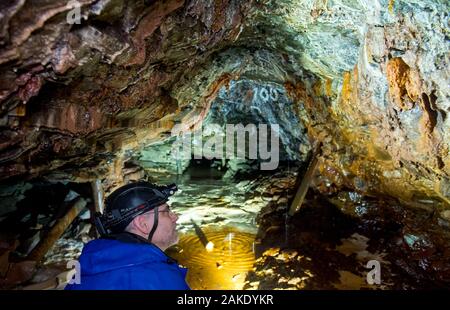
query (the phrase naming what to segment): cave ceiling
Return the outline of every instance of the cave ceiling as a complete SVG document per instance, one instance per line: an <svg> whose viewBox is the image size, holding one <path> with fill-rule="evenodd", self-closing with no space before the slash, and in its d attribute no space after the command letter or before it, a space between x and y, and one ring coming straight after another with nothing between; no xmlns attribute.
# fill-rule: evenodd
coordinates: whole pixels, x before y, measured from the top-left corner
<svg viewBox="0 0 450 310"><path fill-rule="evenodd" d="M131 152L138 152L148 145L167 139L174 124L182 123L193 129L205 118L221 90L236 82L272 85L284 91L308 137L308 143L322 142L323 147L317 188L326 192L345 186L366 193L383 193L408 201L431 201L448 206L450 201L449 112L449 1L416 0L412 1L327 0L237 1L176 0L162 1L88 0L72 1L48 0L36 1L16 0L0 3L0 177L4 182L41 176L79 181L88 181L107 177ZM290 152L299 146L291 145Z"/></svg>

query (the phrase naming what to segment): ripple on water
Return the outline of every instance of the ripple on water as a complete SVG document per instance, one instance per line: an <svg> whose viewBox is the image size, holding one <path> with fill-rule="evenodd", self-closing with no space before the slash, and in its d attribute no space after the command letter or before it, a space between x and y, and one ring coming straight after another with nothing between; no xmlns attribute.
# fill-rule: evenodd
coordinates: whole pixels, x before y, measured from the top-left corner
<svg viewBox="0 0 450 310"><path fill-rule="evenodd" d="M222 228L219 229L207 228L203 230L207 240L213 243L214 247L212 251L207 251L197 235L193 233L181 234L179 244L175 247L168 250L168 254L180 263L188 268L187 281L192 289L242 289L248 271L252 270L255 261L254 248L254 243L255 235L250 233L239 231L233 228Z"/></svg>

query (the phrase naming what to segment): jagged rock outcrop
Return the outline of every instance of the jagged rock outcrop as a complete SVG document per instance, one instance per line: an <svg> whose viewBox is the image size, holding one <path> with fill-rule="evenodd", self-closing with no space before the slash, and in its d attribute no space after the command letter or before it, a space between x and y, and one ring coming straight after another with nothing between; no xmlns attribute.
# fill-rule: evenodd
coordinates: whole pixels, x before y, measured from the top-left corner
<svg viewBox="0 0 450 310"><path fill-rule="evenodd" d="M197 121L197 116L206 114L204 101L183 102L172 94L175 83L186 84L214 51L236 39L242 26L242 20L250 4L237 1L225 1L214 4L200 1L120 1L80 1L80 24L70 24L66 21L76 13L77 2L50 1L39 6L22 0L2 5L2 43L0 55L1 74L2 140L1 146L2 178L34 176L57 170L65 177L96 178L95 174L108 174L108 164L124 151L158 138L159 133L169 130L176 116L186 122ZM198 89L197 99L210 89ZM225 75L216 87L231 78Z"/></svg>

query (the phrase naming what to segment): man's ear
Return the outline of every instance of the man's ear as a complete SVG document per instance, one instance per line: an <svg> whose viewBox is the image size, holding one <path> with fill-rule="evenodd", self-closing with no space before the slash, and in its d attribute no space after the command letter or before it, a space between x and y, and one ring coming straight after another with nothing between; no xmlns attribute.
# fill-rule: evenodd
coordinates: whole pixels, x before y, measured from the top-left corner
<svg viewBox="0 0 450 310"><path fill-rule="evenodd" d="M150 223L147 217L149 217L145 214L143 214L138 216L134 219L135 223L134 222L135 226L139 231L147 233L149 230L149 223Z"/></svg>

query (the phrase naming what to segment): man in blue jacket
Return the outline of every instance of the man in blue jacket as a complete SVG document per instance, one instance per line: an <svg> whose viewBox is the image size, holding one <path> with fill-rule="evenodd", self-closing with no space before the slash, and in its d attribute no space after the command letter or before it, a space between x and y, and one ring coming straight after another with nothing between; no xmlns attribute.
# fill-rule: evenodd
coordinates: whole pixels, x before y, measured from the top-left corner
<svg viewBox="0 0 450 310"><path fill-rule="evenodd" d="M86 244L79 259L81 280L80 284L70 284L66 286L65 290L127 290L131 289L138 290L184 290L189 288L185 280L187 270L178 266L176 261L167 256L163 251L178 242L178 234L176 228L177 215L171 211L167 203L168 197L176 191L176 185L171 185L162 187L146 182L138 182L126 185L113 192L105 201L105 211L103 215L97 214L96 221L97 227L102 237Z"/></svg>

